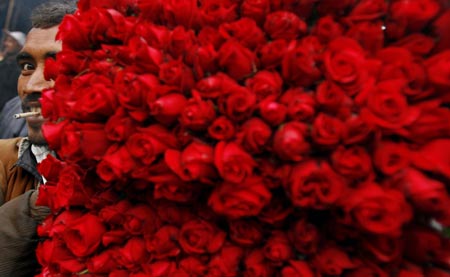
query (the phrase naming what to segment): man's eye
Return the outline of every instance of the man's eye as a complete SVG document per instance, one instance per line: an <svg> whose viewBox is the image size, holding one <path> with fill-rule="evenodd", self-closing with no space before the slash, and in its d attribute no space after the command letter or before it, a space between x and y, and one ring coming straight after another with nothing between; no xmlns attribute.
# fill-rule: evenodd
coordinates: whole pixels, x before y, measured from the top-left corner
<svg viewBox="0 0 450 277"><path fill-rule="evenodd" d="M34 68L34 66L30 63L24 63L20 65L20 66L22 70L22 71L26 71L33 70Z"/></svg>

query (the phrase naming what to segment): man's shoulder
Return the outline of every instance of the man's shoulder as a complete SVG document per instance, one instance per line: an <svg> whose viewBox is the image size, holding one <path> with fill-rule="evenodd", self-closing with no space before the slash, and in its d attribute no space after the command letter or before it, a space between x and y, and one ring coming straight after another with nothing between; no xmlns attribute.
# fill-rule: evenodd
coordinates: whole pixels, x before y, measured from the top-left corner
<svg viewBox="0 0 450 277"><path fill-rule="evenodd" d="M20 137L16 137L18 138L0 139L0 159L4 162L10 160L17 160L18 156L19 147L24 138Z"/></svg>

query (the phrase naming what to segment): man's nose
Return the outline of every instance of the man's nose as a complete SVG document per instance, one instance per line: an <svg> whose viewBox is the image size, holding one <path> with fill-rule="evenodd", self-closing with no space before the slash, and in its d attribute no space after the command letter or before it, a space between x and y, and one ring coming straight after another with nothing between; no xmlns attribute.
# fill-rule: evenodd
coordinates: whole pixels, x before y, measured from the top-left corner
<svg viewBox="0 0 450 277"><path fill-rule="evenodd" d="M37 92L42 93L43 90L46 89L53 87L55 81L51 80L46 80L44 77L44 70L42 65L41 67L37 67L34 71L30 76L30 77L27 81L23 91L26 94L36 93Z"/></svg>

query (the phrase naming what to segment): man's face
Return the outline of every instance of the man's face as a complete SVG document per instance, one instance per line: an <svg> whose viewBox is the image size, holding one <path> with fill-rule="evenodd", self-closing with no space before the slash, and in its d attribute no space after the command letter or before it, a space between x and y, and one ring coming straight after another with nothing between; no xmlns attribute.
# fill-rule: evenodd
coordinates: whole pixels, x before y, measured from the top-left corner
<svg viewBox="0 0 450 277"><path fill-rule="evenodd" d="M18 94L22 101L22 107L24 112L37 111L41 111L39 100L44 89L51 88L54 84L53 80L44 80L44 68L46 59L55 57L56 53L61 50L61 41L55 41L55 37L59 26L55 26L47 29L35 28L31 29L27 36L25 44L16 58L21 69L21 73L18 79ZM33 144L47 144L42 134L41 127L45 119L40 115L26 118L29 139Z"/></svg>

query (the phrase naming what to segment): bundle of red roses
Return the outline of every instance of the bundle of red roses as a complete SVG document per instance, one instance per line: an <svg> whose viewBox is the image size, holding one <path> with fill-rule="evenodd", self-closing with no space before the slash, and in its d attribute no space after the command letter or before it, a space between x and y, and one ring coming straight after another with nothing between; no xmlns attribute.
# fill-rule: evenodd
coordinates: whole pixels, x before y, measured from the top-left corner
<svg viewBox="0 0 450 277"><path fill-rule="evenodd" d="M39 202L50 207L54 213L39 227L38 259L43 268L41 276L209 276L345 276L349 277L384 276L450 276L450 244L437 227L450 225L450 200L447 185L450 179L450 77L450 10L446 1L432 0L154 0L80 0L78 13L63 20L58 36L64 47L45 74L56 79L55 89L46 92L42 99L43 113L48 119L44 132L51 148L56 150L59 159L49 157L39 167L48 182L40 188Z"/></svg>

